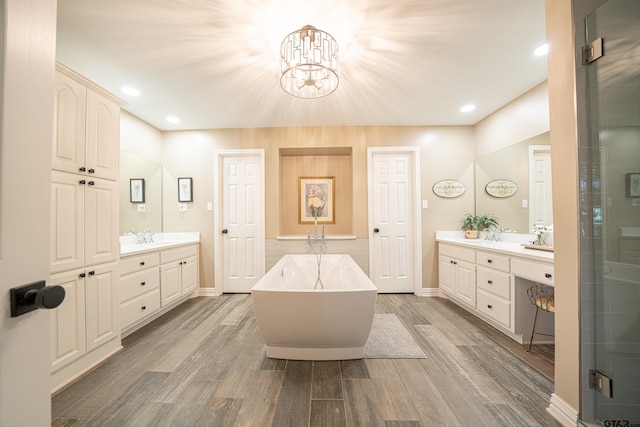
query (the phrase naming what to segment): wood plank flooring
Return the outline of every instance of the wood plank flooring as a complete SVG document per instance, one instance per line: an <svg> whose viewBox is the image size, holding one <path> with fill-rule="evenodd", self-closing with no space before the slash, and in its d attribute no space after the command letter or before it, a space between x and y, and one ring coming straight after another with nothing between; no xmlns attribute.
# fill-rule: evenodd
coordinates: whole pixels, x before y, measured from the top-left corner
<svg viewBox="0 0 640 427"><path fill-rule="evenodd" d="M263 343L256 326L249 294L235 294L191 299L123 340L124 350L52 397L52 426L394 426L559 426L546 411L553 388L553 346L535 346L532 355L526 354L526 349L447 300L409 295L379 294L376 313L396 313L427 355L428 359L367 359L347 361L286 361L266 358Z"/></svg>

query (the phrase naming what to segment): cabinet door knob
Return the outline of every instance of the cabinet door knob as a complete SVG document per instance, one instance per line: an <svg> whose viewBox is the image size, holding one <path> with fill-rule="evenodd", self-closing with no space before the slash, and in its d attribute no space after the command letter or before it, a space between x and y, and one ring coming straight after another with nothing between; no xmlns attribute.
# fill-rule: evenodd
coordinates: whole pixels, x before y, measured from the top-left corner
<svg viewBox="0 0 640 427"><path fill-rule="evenodd" d="M79 276L81 278L85 278L86 276L87 275L83 272L84 273L80 273Z"/></svg>
<svg viewBox="0 0 640 427"><path fill-rule="evenodd" d="M146 306L141 306L141 310L146 310Z"/></svg>
<svg viewBox="0 0 640 427"><path fill-rule="evenodd" d="M81 172L85 172L86 170L86 168L84 167L80 167L79 170Z"/></svg>
<svg viewBox="0 0 640 427"><path fill-rule="evenodd" d="M141 286L145 286L146 284L146 283L144 280L142 283L141 281Z"/></svg>
<svg viewBox="0 0 640 427"><path fill-rule="evenodd" d="M493 281L492 280L488 280L488 284L493 284Z"/></svg>
<svg viewBox="0 0 640 427"><path fill-rule="evenodd" d="M145 264L145 262L143 261L139 263L141 264L139 265L144 266Z"/></svg>
<svg viewBox="0 0 640 427"><path fill-rule="evenodd" d="M88 169L88 171L87 172L92 174L96 172L95 171L94 169Z"/></svg>
<svg viewBox="0 0 640 427"><path fill-rule="evenodd" d="M493 261L490 259L487 260L488 263L492 263Z"/></svg>
<svg viewBox="0 0 640 427"><path fill-rule="evenodd" d="M89 271L89 276L94 276L95 275L95 271Z"/></svg>
<svg viewBox="0 0 640 427"><path fill-rule="evenodd" d="M492 305L488 304L490 305L487 305L488 310L489 309L492 309Z"/></svg>
<svg viewBox="0 0 640 427"><path fill-rule="evenodd" d="M86 183L86 181L84 180L80 180L79 183L81 185L85 185Z"/></svg>
<svg viewBox="0 0 640 427"><path fill-rule="evenodd" d="M95 182L93 181L90 181L89 180L88 185L92 186L95 185Z"/></svg>
<svg viewBox="0 0 640 427"><path fill-rule="evenodd" d="M545 278L549 279L553 277L552 276L550 273L545 273Z"/></svg>

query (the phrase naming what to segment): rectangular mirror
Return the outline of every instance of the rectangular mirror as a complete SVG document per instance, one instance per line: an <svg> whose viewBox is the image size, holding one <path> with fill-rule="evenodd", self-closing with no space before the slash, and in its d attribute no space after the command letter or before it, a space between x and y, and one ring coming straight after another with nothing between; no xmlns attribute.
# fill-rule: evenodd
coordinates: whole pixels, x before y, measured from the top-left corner
<svg viewBox="0 0 640 427"><path fill-rule="evenodd" d="M549 168L547 177L539 177L539 171L546 172L550 165L539 162L550 162L550 156L549 151L543 148L549 146L549 132L542 134L499 150L476 159L475 166L475 191L476 215L493 214L499 219L501 226L525 234L530 232L534 222L543 222L547 225L552 225L551 186L551 177ZM505 185L504 181L508 181L509 191L497 192L490 186L491 191L487 192L487 186L490 182L495 186ZM539 151L548 154L530 159L531 147L542 147L533 151L535 157ZM530 163L533 159L537 166L530 169ZM530 181L535 184L530 187Z"/></svg>
<svg viewBox="0 0 640 427"><path fill-rule="evenodd" d="M143 231L162 232L162 165L157 162L129 152L120 150L120 235L130 231ZM144 203L131 203L130 198L130 179L144 179Z"/></svg>

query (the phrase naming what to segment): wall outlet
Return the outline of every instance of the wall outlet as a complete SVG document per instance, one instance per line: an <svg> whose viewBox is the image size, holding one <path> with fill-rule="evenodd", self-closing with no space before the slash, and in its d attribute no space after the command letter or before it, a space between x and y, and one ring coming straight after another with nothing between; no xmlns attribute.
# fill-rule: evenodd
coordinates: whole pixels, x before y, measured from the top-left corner
<svg viewBox="0 0 640 427"><path fill-rule="evenodd" d="M422 200L422 207L423 209L427 209L428 207L428 200Z"/></svg>
<svg viewBox="0 0 640 427"><path fill-rule="evenodd" d="M207 205L207 211L212 211L213 207L212 202L208 202Z"/></svg>
<svg viewBox="0 0 640 427"><path fill-rule="evenodd" d="M137 212L145 212L146 210L146 205L144 204L138 204L137 207Z"/></svg>
<svg viewBox="0 0 640 427"><path fill-rule="evenodd" d="M528 208L528 201L527 199L523 199L522 202L522 208Z"/></svg>
<svg viewBox="0 0 640 427"><path fill-rule="evenodd" d="M632 199L632 206L635 207L640 207L640 198L636 198Z"/></svg>
<svg viewBox="0 0 640 427"><path fill-rule="evenodd" d="M186 212L187 210L187 204L185 203L180 203L179 202L178 207L179 212Z"/></svg>

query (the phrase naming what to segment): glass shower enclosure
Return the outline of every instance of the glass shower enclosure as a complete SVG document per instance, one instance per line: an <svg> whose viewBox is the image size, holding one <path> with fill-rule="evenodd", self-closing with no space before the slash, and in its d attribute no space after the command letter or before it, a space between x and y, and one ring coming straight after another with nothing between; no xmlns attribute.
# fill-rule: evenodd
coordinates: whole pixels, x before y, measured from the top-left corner
<svg viewBox="0 0 640 427"><path fill-rule="evenodd" d="M608 0L588 15L583 23L577 23L576 50L583 55L577 66L580 181L581 269L581 420L586 424L609 426L640 426L640 0Z"/></svg>

